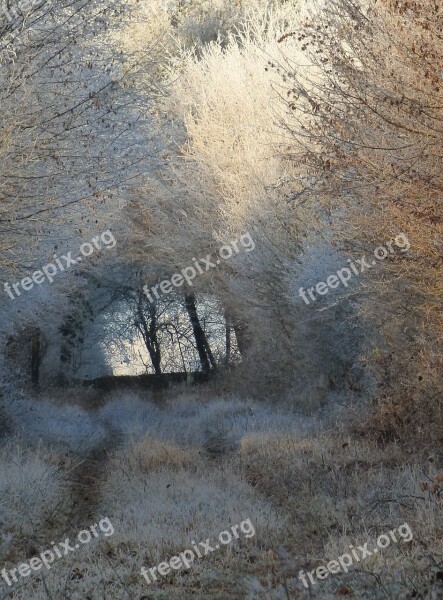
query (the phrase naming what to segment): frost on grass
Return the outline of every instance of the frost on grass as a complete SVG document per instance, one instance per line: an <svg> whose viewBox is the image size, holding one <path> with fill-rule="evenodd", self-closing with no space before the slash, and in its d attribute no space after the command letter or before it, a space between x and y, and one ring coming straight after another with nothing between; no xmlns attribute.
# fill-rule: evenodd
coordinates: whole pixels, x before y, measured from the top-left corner
<svg viewBox="0 0 443 600"><path fill-rule="evenodd" d="M291 412L278 410L261 404L234 398L217 398L209 402L202 401L187 395L169 401L161 408L150 401L144 400L135 394L126 394L123 398L116 396L100 410L100 418L105 425L123 434L138 437L148 434L158 439L171 442L188 447L206 448L221 444L228 450L235 450L244 436L253 433L287 432L293 430L304 431L313 424L309 419L301 417Z"/></svg>
<svg viewBox="0 0 443 600"><path fill-rule="evenodd" d="M28 541L43 535L50 519L55 520L65 504L64 484L58 468L53 466L48 456L40 449L29 451L18 446L2 448L0 455L0 528L2 532L2 538L0 558L5 559L11 550L11 545L16 537L18 542L23 539Z"/></svg>
<svg viewBox="0 0 443 600"><path fill-rule="evenodd" d="M154 404L143 399L136 393L127 392L122 396L118 393L111 395L110 400L102 408L99 412L99 419L108 427L124 435L128 435L139 436L149 429L155 429L157 425L161 420L162 411Z"/></svg>
<svg viewBox="0 0 443 600"><path fill-rule="evenodd" d="M36 443L40 441L48 445L55 445L78 452L88 452L103 442L106 436L106 428L81 407L73 405L62 405L46 400L36 400L16 399L4 407L14 432L19 434L31 443Z"/></svg>
<svg viewBox="0 0 443 600"><path fill-rule="evenodd" d="M216 537L222 530L250 518L258 534L247 543L271 545L285 523L276 513L269 502L257 496L252 488L227 467L218 469L214 463L203 460L195 450L157 443L153 446L150 439L145 445L136 444L117 454L114 458L110 475L104 486L104 503L103 510L111 518L116 530L114 542L122 553L136 550L154 564L166 557L189 547L192 540L198 541ZM158 459L154 459L152 447L158 450ZM143 456L143 447L147 452L149 457Z"/></svg>

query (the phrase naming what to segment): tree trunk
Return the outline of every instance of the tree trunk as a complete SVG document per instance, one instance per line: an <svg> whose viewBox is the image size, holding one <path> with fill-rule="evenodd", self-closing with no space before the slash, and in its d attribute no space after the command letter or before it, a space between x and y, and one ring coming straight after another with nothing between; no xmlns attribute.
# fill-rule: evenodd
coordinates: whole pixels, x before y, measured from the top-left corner
<svg viewBox="0 0 443 600"><path fill-rule="evenodd" d="M204 331L200 323L198 316L195 299L195 295L192 293L185 293L185 304L190 320L192 326L198 352L203 372L208 373L211 369L211 367L216 370L216 363L211 350Z"/></svg>
<svg viewBox="0 0 443 600"><path fill-rule="evenodd" d="M250 345L251 340L250 339L246 325L243 323L238 322L233 324L234 329L236 337L238 349L243 356Z"/></svg>
<svg viewBox="0 0 443 600"><path fill-rule="evenodd" d="M160 345L157 334L157 317L155 311L155 307L151 305L149 306L150 318L149 328L148 326L143 309L143 304L141 300L138 305L139 323L139 327L151 360L154 371L154 373L158 375L162 373L161 368L161 352Z"/></svg>

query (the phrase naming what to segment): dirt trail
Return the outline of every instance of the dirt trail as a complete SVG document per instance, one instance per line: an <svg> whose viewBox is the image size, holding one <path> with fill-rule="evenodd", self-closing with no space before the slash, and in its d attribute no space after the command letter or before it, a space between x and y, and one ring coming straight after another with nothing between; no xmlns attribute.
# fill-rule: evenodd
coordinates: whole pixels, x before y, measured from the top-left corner
<svg viewBox="0 0 443 600"><path fill-rule="evenodd" d="M119 446L122 440L122 436L114 430L110 430L104 441L99 446L95 448L86 456L78 457L78 466L75 467L69 480L69 487L71 496L73 503L73 512L70 521L70 525L77 530L84 529L97 522L98 514L102 498L101 485L106 472L110 452Z"/></svg>

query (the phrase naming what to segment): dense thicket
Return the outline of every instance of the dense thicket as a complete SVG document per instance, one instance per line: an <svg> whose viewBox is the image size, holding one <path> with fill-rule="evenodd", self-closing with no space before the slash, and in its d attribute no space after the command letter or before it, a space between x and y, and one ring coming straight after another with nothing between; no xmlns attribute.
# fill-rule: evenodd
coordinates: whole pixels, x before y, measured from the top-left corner
<svg viewBox="0 0 443 600"><path fill-rule="evenodd" d="M280 40L283 46L295 38L308 63L308 67L287 52L288 63L273 66L291 82L287 95L293 118L283 124L294 141L290 155L309 182L305 190L315 202L325 204L334 216L334 230L341 235L345 248L357 256L373 251L380 244L401 232L407 235L412 246L407 255L386 260L371 278L362 298L362 306L382 334L385 344L377 354L374 367L383 374L381 419L390 432L406 424L428 436L428 420L438 423L435 435L441 425L442 307L442 184L442 136L443 118L442 35L443 13L439 2L388 1L356 2L348 0L333 0L326 4L313 2L304 18Z"/></svg>

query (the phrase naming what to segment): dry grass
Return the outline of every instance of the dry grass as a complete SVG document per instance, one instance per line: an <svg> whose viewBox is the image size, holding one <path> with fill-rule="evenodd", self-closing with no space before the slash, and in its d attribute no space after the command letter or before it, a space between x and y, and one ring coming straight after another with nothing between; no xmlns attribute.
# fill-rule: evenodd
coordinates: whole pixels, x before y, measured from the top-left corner
<svg viewBox="0 0 443 600"><path fill-rule="evenodd" d="M147 474L163 468L177 470L189 468L194 462L198 453L197 449L189 449L185 452L178 445L159 440L148 435L140 441L135 442L126 449L123 457L123 461L127 467L127 472Z"/></svg>
<svg viewBox="0 0 443 600"><path fill-rule="evenodd" d="M275 584L276 591L287 576L289 587L301 593L304 588L295 576L300 569L311 570L347 552L350 543L357 546L407 522L415 535L412 543L395 545L371 558L347 575L337 575L319 583L312 589L313 597L326 598L342 585L357 597L404 598L416 588L424 595L428 587L433 589L432 580L442 556L442 544L443 522L441 517L442 501L439 493L422 493L422 481L427 478L427 464L416 456L406 457L404 448L393 444L382 449L370 441L362 442L346 434L326 432L316 437L300 441L290 436L244 439L238 461L238 467L257 490L288 511L293 527L289 528L282 543L284 547L284 565Z"/></svg>
<svg viewBox="0 0 443 600"><path fill-rule="evenodd" d="M436 581L441 563L443 534L440 457L435 449L420 453L409 451L395 442L382 446L355 436L346 424L338 424L333 430L317 427L306 432L302 417L278 414L252 403L218 399L192 402L189 396L182 403L169 402L164 410L147 405L144 424L135 437L122 436L122 446L101 459L100 495L92 508L96 517L84 527L108 516L116 529L113 537L101 538L58 561L46 576L46 586L37 575L10 596L16 600L57 598L103 600L135 598L176 599L249 599L326 598L349 594L357 598L405 598L411 594L429 600L439 592ZM344 574L336 574L306 590L296 576L300 569L310 571L345 553L351 543L356 547L406 523L412 528L413 541L394 544ZM243 538L195 562L188 571L177 571L148 586L140 574L141 566L151 567L191 547L192 541L214 540L220 532L249 518L257 534L249 539ZM200 443L204 437L196 435L197 429L221 419L232 424L238 444L228 452L212 457ZM47 528L46 512L67 489L45 485L47 505L42 512L34 502L41 529L40 548L44 549L52 539L63 539L62 529ZM58 456L53 452L44 459L41 453L38 468L31 468L35 480L47 471L52 474ZM32 555L20 544L7 563L8 569ZM12 497L17 497L23 477L16 474ZM73 538L76 534L65 512L65 528ZM115 404L115 400L105 408L108 419ZM21 516L17 505L10 504L17 519ZM21 461L23 473L27 472L30 461ZM133 397L126 407L135 407Z"/></svg>
<svg viewBox="0 0 443 600"><path fill-rule="evenodd" d="M41 447L30 450L26 448L26 444L20 444L17 440L16 444L10 444L0 449L0 519L2 535L0 546L0 560L13 562L34 551L41 544L47 540L48 535L61 535L67 519L72 509L72 504L67 492L63 459L55 453Z"/></svg>

